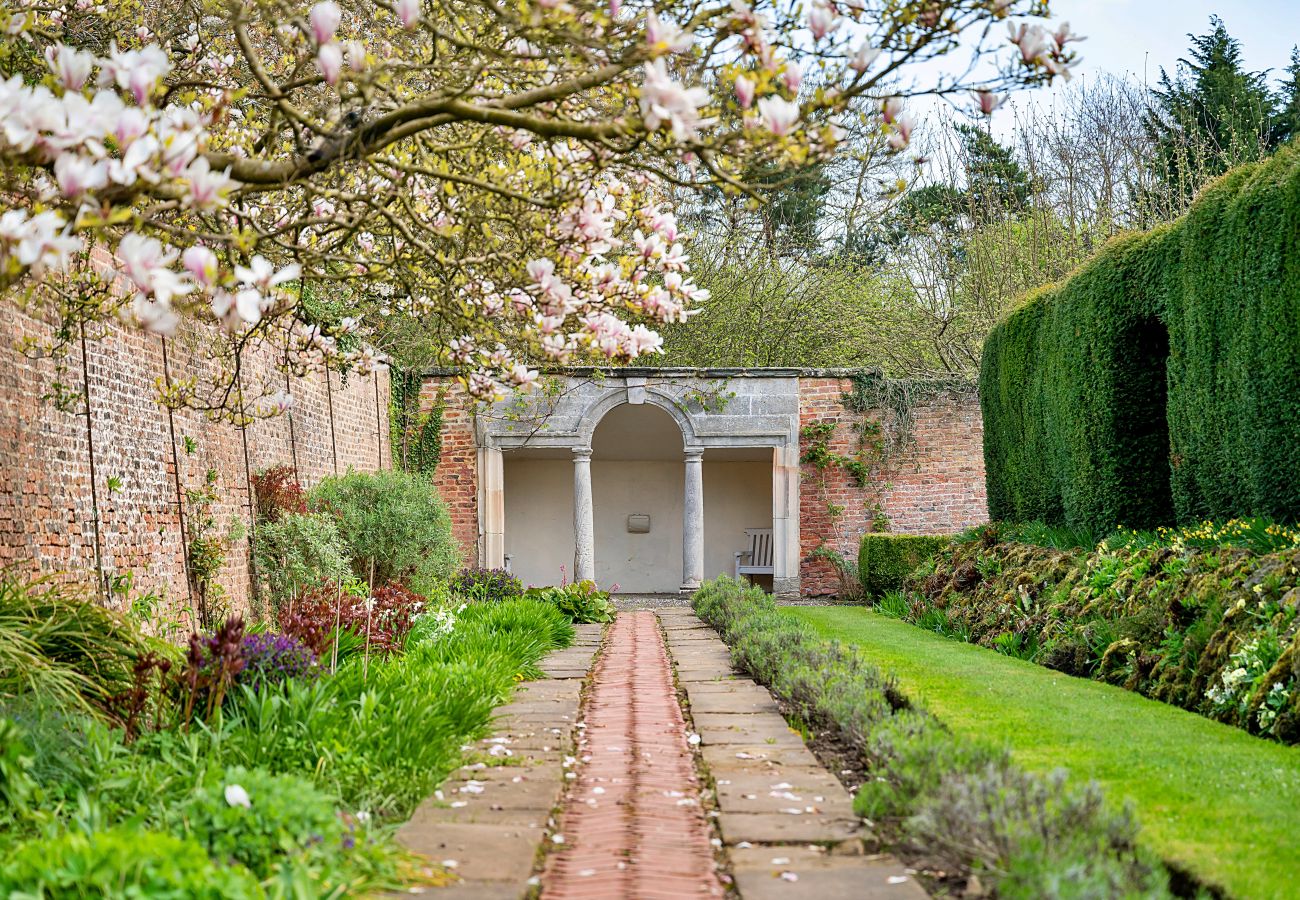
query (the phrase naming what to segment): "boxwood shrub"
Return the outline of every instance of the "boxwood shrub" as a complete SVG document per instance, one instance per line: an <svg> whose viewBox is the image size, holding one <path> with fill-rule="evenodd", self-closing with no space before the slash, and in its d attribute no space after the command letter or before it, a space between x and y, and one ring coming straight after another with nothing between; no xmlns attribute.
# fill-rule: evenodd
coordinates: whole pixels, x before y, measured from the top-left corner
<svg viewBox="0 0 1300 900"><path fill-rule="evenodd" d="M858 648L819 637L809 626L781 612L763 590L723 577L705 584L693 597L694 610L729 643L733 660L787 703L793 718L830 732L857 753L870 774L855 798L856 812L877 822L877 834L896 835L898 843L916 845L936 867L952 873L977 873L995 897L1058 897L1063 879L1071 883L1070 897L1168 897L1168 872L1136 845L1137 826L1130 814L1109 808L1096 785L1071 786L1060 772L1045 778L1019 769L1004 749L960 738L900 691L894 678L878 670Z"/></svg>
<svg viewBox="0 0 1300 900"><path fill-rule="evenodd" d="M1265 162L1235 169L1206 189L1183 219L1147 233L1118 238L1065 282L1037 290L993 330L985 344L980 379L990 517L996 520L1048 522L1109 529L1258 515L1289 521L1300 519L1300 333L1300 146L1292 145Z"/></svg>
<svg viewBox="0 0 1300 900"><path fill-rule="evenodd" d="M905 578L923 562L950 541L949 536L882 533L866 533L861 539L858 558L859 580L867 597L879 597L888 592L900 589Z"/></svg>

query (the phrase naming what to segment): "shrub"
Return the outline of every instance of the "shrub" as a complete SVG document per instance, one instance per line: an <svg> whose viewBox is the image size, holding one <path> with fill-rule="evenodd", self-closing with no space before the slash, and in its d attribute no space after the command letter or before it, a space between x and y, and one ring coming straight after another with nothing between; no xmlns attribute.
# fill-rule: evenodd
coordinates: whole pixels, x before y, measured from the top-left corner
<svg viewBox="0 0 1300 900"><path fill-rule="evenodd" d="M988 525L981 540L955 543L937 555L932 571L913 574L899 616L928 628L941 618L943 632L1074 675L1105 681L1289 744L1300 742L1300 537L1300 531L1255 521L1212 524L1146 534L1125 531L1088 548L1057 549L1002 539L1023 533L1023 529Z"/></svg>
<svg viewBox="0 0 1300 900"><path fill-rule="evenodd" d="M372 596L368 598L354 586L341 590L337 584L322 584L304 593L291 612L286 610L280 621L281 630L300 641L317 655L322 656L328 651L335 628L357 635L372 653L386 654L400 650L414 619L426 606L426 600L399 582L389 582L376 588Z"/></svg>
<svg viewBox="0 0 1300 900"><path fill-rule="evenodd" d="M606 623L614 620L615 608L608 592L600 591L593 582L584 580L561 586L535 587L527 590L524 596L552 604L576 624Z"/></svg>
<svg viewBox="0 0 1300 900"><path fill-rule="evenodd" d="M263 633L244 636L242 650L244 666L236 679L237 683L247 685L254 691L276 686L292 678L302 678L314 676L317 672L316 657L308 647L290 635Z"/></svg>
<svg viewBox="0 0 1300 900"><path fill-rule="evenodd" d="M879 533L866 533L861 540L858 559L859 580L867 596L871 598L878 598L890 591L898 590L906 577L935 552L950 541L951 537L943 536Z"/></svg>
<svg viewBox="0 0 1300 900"><path fill-rule="evenodd" d="M282 774L273 774L262 768L247 769L239 766L215 770L190 794L168 809L166 815L178 831L204 847L210 857L219 862L244 866L260 878L267 878L288 858L309 853L337 853L343 849L345 829L331 798L303 778Z"/></svg>
<svg viewBox="0 0 1300 900"><path fill-rule="evenodd" d="M251 480L254 492L257 519L270 524L277 521L284 515L307 513L306 493L297 479L292 467L288 465L278 465L254 473Z"/></svg>
<svg viewBox="0 0 1300 900"><path fill-rule="evenodd" d="M462 569L452 578L450 585L451 595L470 602L496 602L509 598L520 596L524 593L523 585L514 575L504 569L474 567Z"/></svg>
<svg viewBox="0 0 1300 900"><path fill-rule="evenodd" d="M697 614L716 628L731 647L733 659L788 703L797 719L825 729L860 755L869 775L854 803L859 813L893 819L906 837L943 853L947 871L980 872L997 896L1062 896L1062 885L1077 875L1112 887L1094 896L1167 896L1165 873L1134 847L1131 817L1107 811L1094 787L1072 788L1060 777L1041 778L1017 769L1004 752L956 737L932 716L912 704L889 677L870 664L856 648L820 639L808 626L781 613L767 593L724 577L705 584L692 598Z"/></svg>
<svg viewBox="0 0 1300 900"><path fill-rule="evenodd" d="M320 583L337 581L350 572L347 550L334 519L328 515L282 512L275 520L262 525L258 530L256 549L257 569L265 594L270 599L272 615L277 615L306 589Z"/></svg>
<svg viewBox="0 0 1300 900"><path fill-rule="evenodd" d="M451 530L450 516L429 479L421 475L392 470L370 473L351 472L346 475L324 479L308 496L312 511L327 512L335 517L357 577L369 582L372 573L375 585L410 576L422 581L446 581L457 566L459 555Z"/></svg>
<svg viewBox="0 0 1300 900"><path fill-rule="evenodd" d="M16 850L0 868L0 894L12 900L71 900L90 897L118 898L145 897L161 900L239 900L266 896L255 878L243 868L216 865L199 843L125 825L89 834L75 830L29 842Z"/></svg>
<svg viewBox="0 0 1300 900"><path fill-rule="evenodd" d="M1288 521L1300 519L1300 307L1300 147L1290 146L1263 163L1237 168L1203 191L1184 218L1146 234L1118 238L1065 282L1035 292L991 332L984 346L980 380L990 515L995 519L1065 523L1099 531L1256 514Z"/></svg>
<svg viewBox="0 0 1300 900"><path fill-rule="evenodd" d="M135 684L136 662L151 654L175 659L175 649L140 633L127 619L86 599L77 587L57 584L45 578L30 578L8 568L0 571L0 700L29 694L67 706L93 709L115 718L118 699L131 692Z"/></svg>

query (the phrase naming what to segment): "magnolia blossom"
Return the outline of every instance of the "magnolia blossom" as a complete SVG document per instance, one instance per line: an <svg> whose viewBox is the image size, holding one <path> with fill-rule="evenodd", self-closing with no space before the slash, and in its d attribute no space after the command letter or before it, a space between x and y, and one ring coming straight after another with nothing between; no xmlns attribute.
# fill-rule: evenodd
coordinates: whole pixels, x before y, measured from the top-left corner
<svg viewBox="0 0 1300 900"><path fill-rule="evenodd" d="M395 11L402 26L408 30L414 28L421 18L421 7L420 0L396 0Z"/></svg>
<svg viewBox="0 0 1300 900"><path fill-rule="evenodd" d="M65 269L72 254L80 250L82 245L81 239L70 234L66 221L56 211L46 211L29 218L28 211L14 208L0 215L0 249L6 257L17 260L20 266L27 267L38 277L48 271Z"/></svg>
<svg viewBox="0 0 1300 900"><path fill-rule="evenodd" d="M766 128L774 135L778 137L785 136L792 132L800 116L800 106L779 96L761 98L758 102L758 109Z"/></svg>
<svg viewBox="0 0 1300 900"><path fill-rule="evenodd" d="M339 81L343 65L343 56L342 51L338 45L333 43L322 44L318 51L316 60L322 76L329 85L336 85Z"/></svg>
<svg viewBox="0 0 1300 900"><path fill-rule="evenodd" d="M700 87L688 88L668 76L665 61L661 58L645 65L645 81L641 90L640 107L647 128L651 131L657 131L666 121L670 126L673 139L678 142L685 142L695 137L701 127L711 124L711 120L705 120L699 116L698 109L709 100L708 90Z"/></svg>
<svg viewBox="0 0 1300 900"><path fill-rule="evenodd" d="M336 33L341 22L342 12L339 6L332 0L323 0L313 6L309 15L309 22L312 34L317 43L323 45L331 41Z"/></svg>
<svg viewBox="0 0 1300 900"><path fill-rule="evenodd" d="M80 91L88 80L95 62L93 54L72 48L66 45L48 48L46 55L47 62L64 89L70 91Z"/></svg>
<svg viewBox="0 0 1300 900"><path fill-rule="evenodd" d="M171 64L165 52L154 43L137 50L119 51L114 45L107 60L101 61L101 84L115 83L119 87L130 92L138 105L144 105L148 102L159 80L171 71Z"/></svg>
<svg viewBox="0 0 1300 900"><path fill-rule="evenodd" d="M783 82L788 90L793 93L797 93L802 83L803 77L802 67L795 61L791 60L786 62L782 75Z"/></svg>
<svg viewBox="0 0 1300 900"><path fill-rule="evenodd" d="M743 75L736 77L734 89L737 100L742 109L749 109L753 103L755 92L755 84L753 80Z"/></svg>
<svg viewBox="0 0 1300 900"><path fill-rule="evenodd" d="M688 52L694 43L693 35L682 30L676 23L670 20L660 20L652 9L647 15L646 32L646 44L651 54L655 56L666 54L678 54Z"/></svg>
<svg viewBox="0 0 1300 900"><path fill-rule="evenodd" d="M214 172L205 157L197 157L186 170L184 178L189 190L185 201L187 206L206 210L225 205L225 195L238 184L229 175L229 167L223 172Z"/></svg>
<svg viewBox="0 0 1300 900"><path fill-rule="evenodd" d="M975 96L979 110L982 115L989 116L1005 101L1006 97L1000 97L991 91L983 90L975 92Z"/></svg>
<svg viewBox="0 0 1300 900"><path fill-rule="evenodd" d="M59 156L54 165L55 176L61 192L69 198L76 199L88 191L104 187L108 181L109 166L106 161L90 159L73 153L64 153Z"/></svg>
<svg viewBox="0 0 1300 900"><path fill-rule="evenodd" d="M868 42L863 42L849 59L847 65L856 72L863 73L869 68L880 55L880 50L874 47Z"/></svg>
<svg viewBox="0 0 1300 900"><path fill-rule="evenodd" d="M214 252L208 248L200 245L193 245L185 250L182 255L182 264L200 286L205 287L210 287L216 283L218 272L218 261Z"/></svg>
<svg viewBox="0 0 1300 900"><path fill-rule="evenodd" d="M808 27L815 39L820 40L838 28L841 20L838 13L833 6L821 0L815 0L808 11Z"/></svg>
<svg viewBox="0 0 1300 900"><path fill-rule="evenodd" d="M239 281L265 292L283 283L297 279L301 273L301 266L295 263L284 267L277 272L271 262L261 255L256 255L251 259L249 267L236 266L234 272Z"/></svg>

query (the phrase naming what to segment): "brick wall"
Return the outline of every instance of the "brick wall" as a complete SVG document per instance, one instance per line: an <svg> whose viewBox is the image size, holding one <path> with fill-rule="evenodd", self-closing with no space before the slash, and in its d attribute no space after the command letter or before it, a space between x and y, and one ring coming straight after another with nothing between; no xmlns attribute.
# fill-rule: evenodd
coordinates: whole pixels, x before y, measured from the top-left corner
<svg viewBox="0 0 1300 900"><path fill-rule="evenodd" d="M864 491L841 466L833 466L820 471L810 463L802 466L800 509L801 591L806 597L836 594L840 584L830 563L809 556L823 542L856 560L858 536L870 529L876 502L880 505L892 531L907 533L951 533L987 520L982 443L982 422L977 397L972 393L951 392L921 404L914 411L913 438L896 459L887 460L882 485ZM800 381L800 426L831 420L837 425L830 441L831 452L850 457L858 448L858 433L853 426L865 417L845 408L840 399L852 386L848 379L804 377ZM843 506L843 514L833 520L828 505Z"/></svg>
<svg viewBox="0 0 1300 900"><path fill-rule="evenodd" d="M478 561L479 520L478 515L478 462L473 419L462 395L454 392L452 381L430 377L421 385L420 408L426 413L439 404L443 406L441 437L441 451L433 480L448 508L454 536L460 545L465 563L470 566Z"/></svg>
<svg viewBox="0 0 1300 900"><path fill-rule="evenodd" d="M48 338L50 328L7 304L0 304L0 565L32 566L68 580L95 584L94 524L90 471L91 438L95 459L102 564L107 573L134 573L135 594L151 590L165 595L173 614L188 605L173 453L167 411L154 400L164 373L161 338L115 325L89 335L86 358L91 412L90 439L83 405L65 413L45 399L59 382L79 396L87 383L78 346L60 361L31 358L18 350L22 337ZM336 471L372 470L381 464L389 468L387 427L388 377L331 376L329 394L323 374L292 380L293 413L255 422L246 430L250 470L296 461L300 480L307 486ZM199 485L209 465L218 471L220 499L213 509L223 533L236 521L247 528L250 502L240 430L187 409L172 415L182 489ZM195 349L215 334L197 327L167 340L168 368L173 379L201 374L209 364ZM233 546L219 579L233 609L247 609L250 593L248 542L244 539ZM286 386L268 350L246 355L243 379L250 397L258 384L277 391ZM182 445L185 437L194 439L196 451L187 456Z"/></svg>

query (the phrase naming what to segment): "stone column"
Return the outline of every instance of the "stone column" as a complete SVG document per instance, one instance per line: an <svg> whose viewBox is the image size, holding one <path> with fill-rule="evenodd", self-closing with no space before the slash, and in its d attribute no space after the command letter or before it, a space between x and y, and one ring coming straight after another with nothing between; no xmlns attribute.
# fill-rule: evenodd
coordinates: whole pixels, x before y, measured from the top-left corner
<svg viewBox="0 0 1300 900"><path fill-rule="evenodd" d="M697 590L703 580L704 560L704 507L702 473L703 448L689 447L685 450L684 514L683 521L683 577L681 592L686 593Z"/></svg>
<svg viewBox="0 0 1300 900"><path fill-rule="evenodd" d="M595 580L594 559L594 519L591 477L591 465L592 449L588 447L574 447L573 451L574 467L574 535L575 551L573 577L574 581Z"/></svg>
<svg viewBox="0 0 1300 900"><path fill-rule="evenodd" d="M800 592L800 562L801 552L799 530L800 479L799 447L797 440L792 438L787 445L773 449L773 589L777 597L796 600Z"/></svg>
<svg viewBox="0 0 1300 900"><path fill-rule="evenodd" d="M504 568L504 532L505 524L504 511L503 456L501 450L493 447L484 447L479 450L479 504L481 523L482 545L480 549L480 564L489 568Z"/></svg>

